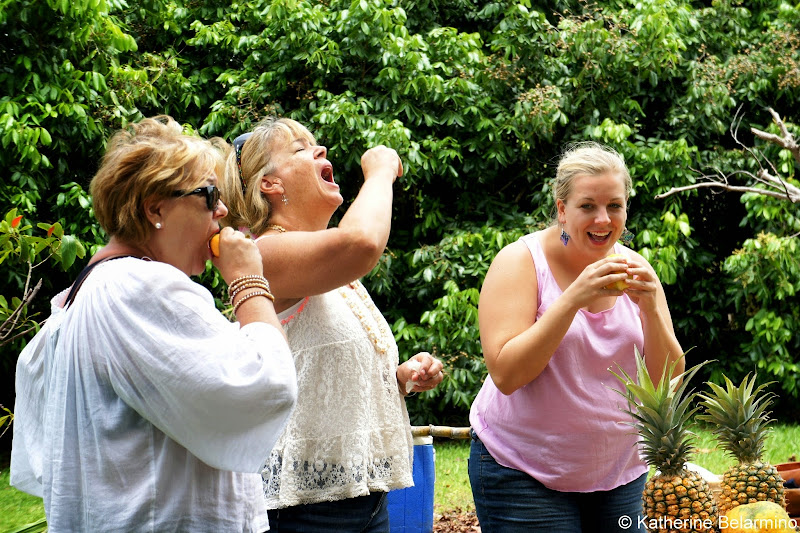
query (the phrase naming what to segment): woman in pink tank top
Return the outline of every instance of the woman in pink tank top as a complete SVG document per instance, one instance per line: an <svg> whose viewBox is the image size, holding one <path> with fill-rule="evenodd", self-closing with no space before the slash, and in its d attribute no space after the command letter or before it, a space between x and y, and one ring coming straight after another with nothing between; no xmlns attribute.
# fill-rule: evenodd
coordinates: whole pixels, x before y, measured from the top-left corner
<svg viewBox="0 0 800 533"><path fill-rule="evenodd" d="M624 398L613 390L619 386L609 369L635 375L634 347L644 354L652 380L658 380L666 361L678 360L683 352L676 337L662 285L651 265L639 254L617 242L626 235L627 207L632 181L621 155L609 148L592 142L572 145L561 158L552 188L558 217L550 228L528 235L502 249L490 267L482 288L479 309L481 340L489 375L472 406L470 420L474 433L468 469L479 520L483 531L499 532L534 531L642 531L641 496L647 469L639 455ZM682 361L674 371L683 372Z"/></svg>

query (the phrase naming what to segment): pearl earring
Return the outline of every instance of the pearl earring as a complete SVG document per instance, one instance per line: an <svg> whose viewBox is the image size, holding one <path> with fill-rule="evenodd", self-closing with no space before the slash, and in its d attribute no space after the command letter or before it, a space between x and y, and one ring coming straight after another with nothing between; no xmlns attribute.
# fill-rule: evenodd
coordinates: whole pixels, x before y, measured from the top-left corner
<svg viewBox="0 0 800 533"><path fill-rule="evenodd" d="M162 229L163 226L162 225L160 222L157 222L155 225L155 227L157 230Z"/></svg>

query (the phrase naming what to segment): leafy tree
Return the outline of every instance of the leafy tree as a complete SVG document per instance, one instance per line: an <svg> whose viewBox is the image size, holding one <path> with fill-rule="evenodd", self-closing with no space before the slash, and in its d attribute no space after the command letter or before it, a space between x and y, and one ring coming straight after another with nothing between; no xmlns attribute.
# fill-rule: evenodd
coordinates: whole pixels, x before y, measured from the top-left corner
<svg viewBox="0 0 800 533"><path fill-rule="evenodd" d="M783 110L789 130L797 120L800 7L777 0L696 2L679 0L545 0L438 0L234 0L147 0L0 1L0 49L9 60L0 73L1 164L8 176L0 185L0 200L37 220L56 220L90 250L105 238L92 221L91 202L85 191L109 132L143 116L166 113L202 134L232 138L269 114L288 116L306 124L328 150L346 199L354 198L361 181L359 159L365 149L381 142L399 150L407 170L396 188L392 235L384 258L365 281L392 324L404 359L420 349L435 352L448 364L444 385L409 402L414 422L465 425L467 408L485 376L476 323L477 297L489 262L504 244L548 223L553 209L549 186L560 150L570 141L592 139L612 145L625 155L635 181L628 226L638 235L633 245L651 261L665 284L679 336L693 358L717 359L708 372L731 368L730 377L761 365L778 379L787 398L799 393L788 384L795 377L796 341L784 335L797 321L792 291L797 218L790 204L756 195L719 195L697 190L660 198L661 193L698 182L697 168L715 168L724 174L756 167L728 134L735 111L752 118L754 128L772 132L765 106ZM763 147L766 157L776 162L787 182L795 185L792 160L776 147ZM46 279L37 301L67 285L73 272L58 276ZM220 294L221 282L210 270L200 279ZM21 278L5 274L10 285L21 288ZM769 280L783 285L772 291Z"/></svg>
<svg viewBox="0 0 800 533"><path fill-rule="evenodd" d="M37 329L36 315L30 312L29 305L42 286L42 279L34 281L33 271L50 260L65 269L72 265L77 258L84 258L85 250L80 241L73 236L65 234L60 224L38 224L38 228L45 236L37 236L32 230L32 226L24 221L24 215L18 214L16 209L11 209L0 222L0 265L5 265L12 276L23 274L21 294L0 295L0 346L11 344L19 345L18 339ZM0 436L5 433L7 426L13 418L11 411L0 403L0 409L7 413L0 418ZM13 371L9 371L7 375L13 375Z"/></svg>
<svg viewBox="0 0 800 533"><path fill-rule="evenodd" d="M0 251L7 254L0 275L6 295L23 299L10 301L20 320L47 314L50 297L67 286L86 247L91 249L103 240L102 233L92 219L91 201L84 190L95 169L108 132L137 117L137 109L125 92L117 89L136 82L137 74L119 62L119 55L137 48L134 39L123 32L109 10L119 6L96 1L4 1L0 2L0 52L4 58L0 76L0 167L5 172L0 188L0 205L32 221L5 235ZM13 405L13 370L22 342L19 338L0 347L3 390L0 404ZM30 269L38 257L58 240L64 248L51 250L56 261L44 261L36 270L42 281L37 298L24 300L29 291ZM36 236L34 227L50 231L46 238ZM34 221L58 221L53 224Z"/></svg>
<svg viewBox="0 0 800 533"><path fill-rule="evenodd" d="M798 396L797 383L800 373L795 355L800 347L794 333L798 320L797 294L800 281L800 255L797 248L797 237L800 233L800 224L792 206L800 200L794 165L800 165L800 148L789 128L775 111L769 108L773 121L771 131L749 128L756 140L768 143L764 146L748 147L738 136L742 118L737 116L731 128L732 137L749 158L741 163L743 167L728 173L717 168L712 172L701 173L696 182L670 190L658 196L662 198L681 192L710 188L743 193L742 201L747 211L745 219L759 234L748 240L722 263L722 271L731 276L726 291L740 318L732 325L751 334L751 338L742 340L741 354L735 354L726 361L727 370L746 375L753 367L780 382L782 390L794 397Z"/></svg>

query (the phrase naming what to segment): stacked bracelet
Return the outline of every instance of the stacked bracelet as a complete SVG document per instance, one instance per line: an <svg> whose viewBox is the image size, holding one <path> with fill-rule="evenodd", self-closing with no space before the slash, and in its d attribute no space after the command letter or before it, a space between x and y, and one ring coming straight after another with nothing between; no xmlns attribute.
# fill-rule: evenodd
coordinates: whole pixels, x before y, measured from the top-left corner
<svg viewBox="0 0 800 533"><path fill-rule="evenodd" d="M247 300L256 296L262 296L266 297L272 301L275 299L271 292L268 281L262 275L246 275L233 280L230 284L228 290L230 302L234 307L233 312L236 313L241 305ZM238 301L234 303L235 298L241 293L249 289L257 289L242 296Z"/></svg>
<svg viewBox="0 0 800 533"><path fill-rule="evenodd" d="M265 290L271 293L269 285L262 282L250 281L252 282L244 283L239 285L233 290L229 290L229 294L231 301L238 294L247 289L252 288L257 288Z"/></svg>
<svg viewBox="0 0 800 533"><path fill-rule="evenodd" d="M244 290L249 289L260 289L266 292L269 298L274 301L274 297L271 293L270 286L267 280L263 276L257 275L248 275L237 278L230 283L228 290L231 305L237 295Z"/></svg>
<svg viewBox="0 0 800 533"><path fill-rule="evenodd" d="M268 292L264 291L256 291L247 294L242 297L234 306L233 312L236 314L239 308L244 302L253 297L260 296L265 296L271 300L275 300L272 294Z"/></svg>
<svg viewBox="0 0 800 533"><path fill-rule="evenodd" d="M268 292L270 291L269 284L265 277L261 275L247 275L234 279L229 285L228 291L231 298L246 285L250 286L259 285L264 287Z"/></svg>

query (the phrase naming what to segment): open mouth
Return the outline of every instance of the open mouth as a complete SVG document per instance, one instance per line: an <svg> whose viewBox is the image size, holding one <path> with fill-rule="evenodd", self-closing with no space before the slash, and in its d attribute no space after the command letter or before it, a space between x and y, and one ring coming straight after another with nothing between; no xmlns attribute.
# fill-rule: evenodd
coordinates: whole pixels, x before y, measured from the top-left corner
<svg viewBox="0 0 800 533"><path fill-rule="evenodd" d="M612 232L588 232L589 239L595 242L603 242L607 240L610 236Z"/></svg>
<svg viewBox="0 0 800 533"><path fill-rule="evenodd" d="M335 184L333 173L332 165L326 165L321 172L321 177L324 181L328 183Z"/></svg>

